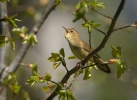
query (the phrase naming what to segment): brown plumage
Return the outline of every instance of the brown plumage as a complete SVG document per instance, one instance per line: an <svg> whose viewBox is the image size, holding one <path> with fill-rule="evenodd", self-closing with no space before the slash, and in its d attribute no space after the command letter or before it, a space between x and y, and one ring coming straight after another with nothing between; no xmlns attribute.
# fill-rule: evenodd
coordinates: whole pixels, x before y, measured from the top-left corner
<svg viewBox="0 0 137 100"><path fill-rule="evenodd" d="M64 35L68 42L72 52L77 58L82 60L92 51L93 51L92 47L90 50L90 46L85 42L81 39L77 31L73 28L68 29L63 27L66 31L66 33L64 33ZM90 57L90 61L95 63L99 69L107 73L111 73L111 71L108 65L106 64L104 64L104 62L100 57L98 54L95 54L91 59Z"/></svg>

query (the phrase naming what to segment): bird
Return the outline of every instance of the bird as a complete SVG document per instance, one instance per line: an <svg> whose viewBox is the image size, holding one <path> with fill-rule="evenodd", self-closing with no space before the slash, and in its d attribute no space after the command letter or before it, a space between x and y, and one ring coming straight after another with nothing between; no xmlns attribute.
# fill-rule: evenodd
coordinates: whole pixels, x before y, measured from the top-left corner
<svg viewBox="0 0 137 100"><path fill-rule="evenodd" d="M84 41L81 39L79 33L74 29L76 28L66 28L62 26L65 30L67 32L63 33L63 34L68 42L70 48L72 52L78 59L83 60L88 54L94 50L93 48L90 48L89 44L88 44ZM98 54L96 54L88 60L91 62L94 62L98 68L102 71L106 73L111 73L111 70L107 64L105 63L104 62Z"/></svg>

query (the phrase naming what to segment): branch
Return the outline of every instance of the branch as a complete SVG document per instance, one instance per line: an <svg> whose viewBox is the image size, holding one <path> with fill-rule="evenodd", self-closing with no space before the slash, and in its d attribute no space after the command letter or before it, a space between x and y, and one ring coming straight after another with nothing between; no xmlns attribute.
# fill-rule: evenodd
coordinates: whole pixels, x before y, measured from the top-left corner
<svg viewBox="0 0 137 100"><path fill-rule="evenodd" d="M105 45L107 41L112 33L117 20L119 15L120 15L120 13L122 10L124 6L125 0L122 0L115 15L113 20L112 21L109 29L106 36L104 38L100 45L93 51L90 53L88 55L82 62L83 67L89 59L95 54L102 49ZM75 67L68 72L66 74L61 81L62 85L64 83L68 83L67 82L71 75L78 71L80 68L76 67ZM60 89L60 88L58 85L55 90L53 92L46 100L52 100L57 94L57 93Z"/></svg>
<svg viewBox="0 0 137 100"><path fill-rule="evenodd" d="M113 30L113 31L117 31L125 28L132 27L134 26L130 25L126 25L128 26L121 27Z"/></svg>
<svg viewBox="0 0 137 100"><path fill-rule="evenodd" d="M67 82L71 75L78 71L80 68L76 67L74 67L74 68L67 72L66 74L61 81L62 85L64 83L68 83ZM45 100L52 100L57 94L60 89L60 86L57 86L53 93Z"/></svg>
<svg viewBox="0 0 137 100"><path fill-rule="evenodd" d="M24 44L26 45L22 45L22 46L15 58L12 62L9 67L9 68L7 73L5 70L5 75L4 73L2 77L5 78L8 74L8 72L12 72L15 72L19 66L19 65L23 59L27 51L30 46L29 44ZM43 13L41 18L39 20L35 25L31 31L30 34L37 34L37 33L39 29L42 25L44 21L48 16L51 12L53 10L54 10L57 5L55 4L54 0L46 7L46 8Z"/></svg>
<svg viewBox="0 0 137 100"><path fill-rule="evenodd" d="M105 45L113 31L114 27L119 16L124 6L125 2L125 0L121 0L121 2L115 14L110 26L106 36L104 38L101 43L96 49L89 53L87 57L82 61L82 65L84 66L89 59L95 54L101 50Z"/></svg>
<svg viewBox="0 0 137 100"><path fill-rule="evenodd" d="M88 20L86 17L83 17L83 19L84 21L89 23L94 29L102 33L102 34L106 35L106 33L93 26Z"/></svg>
<svg viewBox="0 0 137 100"><path fill-rule="evenodd" d="M1 74L3 72L3 68L4 70L5 68L8 64L9 52L10 48L10 44L6 44L8 45L5 45L5 47L0 47L0 72ZM0 24L0 34L2 34L6 36L10 37L9 30L7 23L1 21ZM4 3L0 2L0 19L4 17L5 13L7 16L7 3ZM7 98L6 99L7 90L6 92L6 88L4 85L0 87L0 100L6 100ZM3 82L3 80L0 76L0 81Z"/></svg>
<svg viewBox="0 0 137 100"><path fill-rule="evenodd" d="M105 17L110 19L114 19L101 13L93 8L91 8L92 10Z"/></svg>

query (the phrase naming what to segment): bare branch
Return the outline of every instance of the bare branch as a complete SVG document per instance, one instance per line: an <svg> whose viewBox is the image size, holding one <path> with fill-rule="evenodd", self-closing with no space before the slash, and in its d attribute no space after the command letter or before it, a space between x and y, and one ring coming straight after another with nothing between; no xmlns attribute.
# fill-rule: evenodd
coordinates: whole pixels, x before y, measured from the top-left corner
<svg viewBox="0 0 137 100"><path fill-rule="evenodd" d="M19 65L23 59L27 51L30 46L29 44L24 44L26 45L22 45L22 46L15 58L11 64L10 63L9 70L7 71L11 72L15 72L19 66ZM44 21L48 16L51 12L53 10L54 10L57 5L55 4L54 0L46 7L46 8L43 13L41 18L39 20L35 25L31 31L30 34L37 34L37 33L39 29L43 23ZM5 75L4 73L2 77L5 78L8 74L5 70Z"/></svg>
<svg viewBox="0 0 137 100"><path fill-rule="evenodd" d="M126 25L128 26L124 26L113 30L113 31L117 31L125 28L132 27L131 25Z"/></svg>
<svg viewBox="0 0 137 100"><path fill-rule="evenodd" d="M96 12L105 17L110 19L114 19L110 17L101 13L93 8L91 8L92 10Z"/></svg>
<svg viewBox="0 0 137 100"><path fill-rule="evenodd" d="M0 50L0 73L3 73L3 71L8 64L8 60L10 47L10 44L6 44L8 45L5 45L5 47L1 47ZM0 34L2 34L6 36L10 37L9 30L7 23L3 22L0 22ZM5 16L3 15L7 15L7 6L6 2L4 3L0 2L0 19L1 19ZM0 100L6 100L6 89L4 85L0 87ZM3 82L3 80L0 76L0 81Z"/></svg>

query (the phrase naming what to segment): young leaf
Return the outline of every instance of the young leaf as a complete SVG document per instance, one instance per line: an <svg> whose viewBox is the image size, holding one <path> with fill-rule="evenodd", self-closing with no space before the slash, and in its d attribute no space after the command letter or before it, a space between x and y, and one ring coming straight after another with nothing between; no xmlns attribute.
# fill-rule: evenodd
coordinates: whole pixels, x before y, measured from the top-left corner
<svg viewBox="0 0 137 100"><path fill-rule="evenodd" d="M69 56L68 59L78 59L74 56Z"/></svg>
<svg viewBox="0 0 137 100"><path fill-rule="evenodd" d="M65 57L64 48L61 48L59 52L63 57Z"/></svg>
<svg viewBox="0 0 137 100"><path fill-rule="evenodd" d="M46 73L45 75L45 79L46 81L50 81L52 77L51 77L50 73Z"/></svg>
<svg viewBox="0 0 137 100"><path fill-rule="evenodd" d="M30 100L29 93L23 90L22 93L22 99L20 100Z"/></svg>
<svg viewBox="0 0 137 100"><path fill-rule="evenodd" d="M121 47L119 46L117 47L111 46L112 50L112 52L111 52L113 57L116 58L120 58L121 56Z"/></svg>
<svg viewBox="0 0 137 100"><path fill-rule="evenodd" d="M90 78L91 77L91 73L92 67L87 68L85 70L85 74L83 80L86 80Z"/></svg>
<svg viewBox="0 0 137 100"><path fill-rule="evenodd" d="M118 80L125 71L126 69L127 71L127 68L126 63L122 60L118 59L116 60L117 68L117 78Z"/></svg>
<svg viewBox="0 0 137 100"><path fill-rule="evenodd" d="M82 8L82 2L80 2L76 5L76 9L79 10Z"/></svg>
<svg viewBox="0 0 137 100"><path fill-rule="evenodd" d="M85 16L86 11L81 11L81 12L77 10L76 12L73 12L73 15L75 15L75 19L74 17L73 22L75 22L79 20Z"/></svg>
<svg viewBox="0 0 137 100"><path fill-rule="evenodd" d="M55 70L61 63L62 62L57 62L53 64L53 69Z"/></svg>
<svg viewBox="0 0 137 100"><path fill-rule="evenodd" d="M51 53L51 56L47 59L51 62L54 62L61 61L61 57L60 57L59 53Z"/></svg>
<svg viewBox="0 0 137 100"><path fill-rule="evenodd" d="M38 74L37 64L32 64L32 74L33 76L37 76Z"/></svg>

